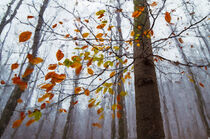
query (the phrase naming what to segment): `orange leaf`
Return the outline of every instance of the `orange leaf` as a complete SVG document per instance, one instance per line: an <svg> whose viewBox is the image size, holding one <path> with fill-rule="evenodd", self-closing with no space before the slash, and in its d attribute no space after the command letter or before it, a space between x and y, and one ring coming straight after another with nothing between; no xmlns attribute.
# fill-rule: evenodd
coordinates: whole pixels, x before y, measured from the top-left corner
<svg viewBox="0 0 210 139"><path fill-rule="evenodd" d="M117 96L117 102L120 102L120 99L121 97L119 93Z"/></svg>
<svg viewBox="0 0 210 139"><path fill-rule="evenodd" d="M117 105L117 109L120 110L122 109L122 106L118 104Z"/></svg>
<svg viewBox="0 0 210 139"><path fill-rule="evenodd" d="M97 123L92 123L92 126L100 128L102 128L101 124Z"/></svg>
<svg viewBox="0 0 210 139"><path fill-rule="evenodd" d="M117 118L121 118L121 115L119 111L117 113Z"/></svg>
<svg viewBox="0 0 210 139"><path fill-rule="evenodd" d="M22 120L20 119L18 120L17 120L13 123L12 128L16 128L20 126L22 122Z"/></svg>
<svg viewBox="0 0 210 139"><path fill-rule="evenodd" d="M93 75L94 73L94 71L90 68L87 69L87 70L90 75Z"/></svg>
<svg viewBox="0 0 210 139"><path fill-rule="evenodd" d="M103 33L99 33L96 35L96 39L97 37L98 39L102 37L103 35Z"/></svg>
<svg viewBox="0 0 210 139"><path fill-rule="evenodd" d="M84 38L88 37L89 35L89 33L83 33L82 36Z"/></svg>
<svg viewBox="0 0 210 139"><path fill-rule="evenodd" d="M57 24L55 24L51 27L53 28L57 27Z"/></svg>
<svg viewBox="0 0 210 139"><path fill-rule="evenodd" d="M68 112L64 109L59 109L60 114L62 112L66 112L64 113Z"/></svg>
<svg viewBox="0 0 210 139"><path fill-rule="evenodd" d="M76 32L80 32L81 31L77 29L73 30Z"/></svg>
<svg viewBox="0 0 210 139"><path fill-rule="evenodd" d="M81 48L83 50L89 47L87 46L89 45L86 45Z"/></svg>
<svg viewBox="0 0 210 139"><path fill-rule="evenodd" d="M56 57L59 62L64 56L63 52L60 50L58 50L56 54Z"/></svg>
<svg viewBox="0 0 210 139"><path fill-rule="evenodd" d="M17 101L18 103L22 103L23 101L20 97Z"/></svg>
<svg viewBox="0 0 210 139"><path fill-rule="evenodd" d="M83 20L87 23L89 23L89 20L87 19Z"/></svg>
<svg viewBox="0 0 210 139"><path fill-rule="evenodd" d="M23 120L24 120L25 116L25 113L24 112L20 112L20 119Z"/></svg>
<svg viewBox="0 0 210 139"><path fill-rule="evenodd" d="M153 6L157 6L157 2L152 2L154 3L150 4L150 6L155 7Z"/></svg>
<svg viewBox="0 0 210 139"><path fill-rule="evenodd" d="M46 103L43 103L40 108L42 109L46 108Z"/></svg>
<svg viewBox="0 0 210 139"><path fill-rule="evenodd" d="M89 96L90 92L87 88L84 92L85 95L88 96Z"/></svg>
<svg viewBox="0 0 210 139"><path fill-rule="evenodd" d="M51 89L52 91L52 89L54 86L54 84L46 84L42 86L41 85L41 89L46 89L46 92L49 92Z"/></svg>
<svg viewBox="0 0 210 139"><path fill-rule="evenodd" d="M204 88L204 84L203 84L200 82L199 81L199 85Z"/></svg>
<svg viewBox="0 0 210 139"><path fill-rule="evenodd" d="M15 63L11 65L11 69L13 70L18 68L19 64L17 63Z"/></svg>
<svg viewBox="0 0 210 139"><path fill-rule="evenodd" d="M32 68L27 68L22 76L22 78L25 78L26 77L32 73L34 69L33 68L31 69Z"/></svg>
<svg viewBox="0 0 210 139"><path fill-rule="evenodd" d="M49 70L53 70L57 68L57 64L50 64L48 67Z"/></svg>
<svg viewBox="0 0 210 139"><path fill-rule="evenodd" d="M142 12L138 10L137 10L133 12L132 17L136 18L140 16Z"/></svg>
<svg viewBox="0 0 210 139"><path fill-rule="evenodd" d="M27 16L28 19L34 18L34 16Z"/></svg>
<svg viewBox="0 0 210 139"><path fill-rule="evenodd" d="M82 65L80 65L80 66L76 68L75 73L76 71L76 75L79 75L82 69Z"/></svg>
<svg viewBox="0 0 210 139"><path fill-rule="evenodd" d="M92 59L93 61L92 57L91 60L90 58L87 64L88 68L92 63Z"/></svg>
<svg viewBox="0 0 210 139"><path fill-rule="evenodd" d="M103 29L106 25L107 24L101 24L96 27L98 29Z"/></svg>
<svg viewBox="0 0 210 139"><path fill-rule="evenodd" d="M114 76L116 73L114 70L110 75L110 78Z"/></svg>
<svg viewBox="0 0 210 139"><path fill-rule="evenodd" d="M30 119L26 124L27 128L29 126L37 120L33 119Z"/></svg>
<svg viewBox="0 0 210 139"><path fill-rule="evenodd" d="M1 80L1 83L2 85L6 83L5 82L4 80Z"/></svg>
<svg viewBox="0 0 210 139"><path fill-rule="evenodd" d="M169 12L166 12L165 15L165 19L169 24L171 21L171 17Z"/></svg>
<svg viewBox="0 0 210 139"><path fill-rule="evenodd" d="M43 62L43 59L39 57L36 57L28 61L32 64L35 65L40 63Z"/></svg>
<svg viewBox="0 0 210 139"><path fill-rule="evenodd" d="M26 32L22 32L19 36L19 42L24 42L30 39L32 34L32 32L28 31L24 31Z"/></svg>
<svg viewBox="0 0 210 139"><path fill-rule="evenodd" d="M101 108L97 110L97 114L99 115L102 111L103 113L103 110L105 109Z"/></svg>
<svg viewBox="0 0 210 139"><path fill-rule="evenodd" d="M66 38L70 37L70 34L66 34L64 38Z"/></svg>
<svg viewBox="0 0 210 139"><path fill-rule="evenodd" d="M93 100L92 102L88 104L88 108L90 108L94 106L96 100Z"/></svg>
<svg viewBox="0 0 210 139"><path fill-rule="evenodd" d="M81 87L76 87L75 90L75 94L79 94L80 90L81 92Z"/></svg>

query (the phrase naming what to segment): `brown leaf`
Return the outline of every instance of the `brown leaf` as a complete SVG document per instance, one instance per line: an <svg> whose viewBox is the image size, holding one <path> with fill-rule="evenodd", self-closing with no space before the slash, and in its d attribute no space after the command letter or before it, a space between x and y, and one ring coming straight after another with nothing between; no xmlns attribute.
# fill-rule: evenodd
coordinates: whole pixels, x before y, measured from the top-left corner
<svg viewBox="0 0 210 139"><path fill-rule="evenodd" d="M15 63L11 65L11 69L13 70L18 68L19 64L17 63Z"/></svg>
<svg viewBox="0 0 210 139"><path fill-rule="evenodd" d="M171 16L169 12L166 12L165 15L165 20L169 23L171 23Z"/></svg>
<svg viewBox="0 0 210 139"><path fill-rule="evenodd" d="M56 57L59 62L64 56L63 52L60 50L58 50L56 54Z"/></svg>

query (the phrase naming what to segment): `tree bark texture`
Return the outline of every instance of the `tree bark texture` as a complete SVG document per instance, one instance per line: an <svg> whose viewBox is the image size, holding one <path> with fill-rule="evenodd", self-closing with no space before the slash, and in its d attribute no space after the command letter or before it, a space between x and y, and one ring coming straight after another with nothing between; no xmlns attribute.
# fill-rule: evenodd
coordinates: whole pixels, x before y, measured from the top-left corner
<svg viewBox="0 0 210 139"><path fill-rule="evenodd" d="M134 56L135 60L134 65L135 87L136 112L137 132L137 139L162 139L165 137L164 133L163 122L160 110L160 102L158 89L155 69L153 61L152 52L151 39L143 34L148 31L149 31L150 27L149 17L146 0L134 0L134 11L144 9L140 16L134 18L134 34L135 32L134 39Z"/></svg>

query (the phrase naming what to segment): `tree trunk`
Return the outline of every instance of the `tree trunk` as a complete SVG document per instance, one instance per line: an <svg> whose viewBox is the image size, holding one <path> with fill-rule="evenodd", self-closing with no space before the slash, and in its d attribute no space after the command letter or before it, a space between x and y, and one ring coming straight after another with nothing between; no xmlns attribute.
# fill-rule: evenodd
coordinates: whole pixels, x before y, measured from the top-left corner
<svg viewBox="0 0 210 139"><path fill-rule="evenodd" d="M153 61L152 52L151 39L145 35L144 36L144 31L148 31L150 28L149 16L147 7L145 6L147 5L146 0L134 0L134 11L139 10L143 5L144 9L144 10L140 16L135 18L134 21L134 33L135 31L134 40L135 38L134 45L134 56L135 60L134 65L135 87L136 108L137 136L138 139L162 139L166 136L164 134L163 121L161 116L160 107L160 103L159 94L157 86L157 82L155 69Z"/></svg>
<svg viewBox="0 0 210 139"><path fill-rule="evenodd" d="M4 131L9 123L10 120L17 105L17 99L19 99L24 91L22 90L16 85L12 92L12 93L2 113L0 121L0 138L3 135ZM36 57L39 45L39 43L41 36L41 28L44 21L43 20L43 15L49 1L50 0L44 0L43 4L40 10L39 16L38 23L36 27L34 38L34 41L32 47L32 53L33 57ZM31 76L31 75L26 76L28 77L23 78L24 83L25 82L28 82L30 80ZM28 68L34 68L34 65L33 65L29 63L27 67Z"/></svg>

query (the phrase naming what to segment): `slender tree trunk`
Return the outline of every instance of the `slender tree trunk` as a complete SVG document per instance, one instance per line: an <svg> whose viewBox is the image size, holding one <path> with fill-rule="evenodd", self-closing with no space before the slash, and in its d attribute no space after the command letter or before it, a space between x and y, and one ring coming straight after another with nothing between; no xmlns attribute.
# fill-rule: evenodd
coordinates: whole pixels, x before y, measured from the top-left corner
<svg viewBox="0 0 210 139"><path fill-rule="evenodd" d="M117 111L121 114L121 118L118 119L118 127L119 125L118 131L119 139L127 139L128 135L126 134L128 134L127 127L126 108L125 103L125 97L120 96L120 101L118 103L122 108L123 109ZM117 82L120 84L117 84L117 93L119 96L121 92L126 90L124 88L124 83L123 83L121 78L123 77L123 73L121 71L120 74L118 77ZM123 36L121 30L121 21L120 12L118 12L116 17L118 33L118 38L119 40L123 40ZM122 53L123 45L123 41L119 41L118 43L120 48L119 52L119 56L122 55L123 51ZM121 9L121 5L120 0L117 0L117 5L118 9ZM122 64L120 61L119 65L119 69L122 70L123 65Z"/></svg>
<svg viewBox="0 0 210 139"><path fill-rule="evenodd" d="M0 121L0 138L3 135L4 131L9 123L10 120L17 105L17 99L19 99L24 91L22 90L16 85L12 92L12 93L2 113ZM36 27L34 38L34 41L32 47L32 53L33 57L36 57L39 46L39 42L41 37L41 28L44 21L43 20L43 15L49 1L50 0L44 0L43 4L40 10L39 16L38 23ZM32 75L26 76L28 77L23 78L24 82L28 82L30 80L31 76ZM34 65L33 65L29 63L27 67L30 68L34 68Z"/></svg>
<svg viewBox="0 0 210 139"><path fill-rule="evenodd" d="M147 1L145 0L134 0L134 9L135 11L140 9L140 7L144 7L144 10L140 16L134 19L134 33L135 31L134 40L135 38L134 45L134 56L135 60L134 65L135 87L136 108L137 136L138 139L162 139L166 136L164 134L163 121L161 116L160 107L160 103L159 94L157 86L157 82L155 69L153 61L152 52L151 39L143 35L144 31L148 31L150 28L149 16L147 6L146 8Z"/></svg>

